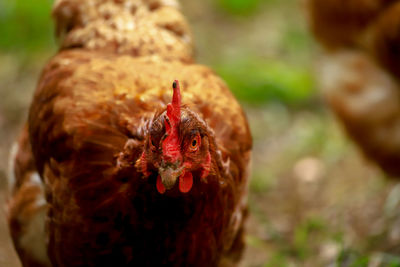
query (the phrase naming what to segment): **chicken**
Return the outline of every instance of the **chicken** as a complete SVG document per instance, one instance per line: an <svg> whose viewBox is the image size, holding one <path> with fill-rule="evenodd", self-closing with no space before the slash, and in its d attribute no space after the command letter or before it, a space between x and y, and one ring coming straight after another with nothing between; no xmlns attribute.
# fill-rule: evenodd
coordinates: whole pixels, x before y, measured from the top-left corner
<svg viewBox="0 0 400 267"><path fill-rule="evenodd" d="M223 81L207 67L194 64L191 36L186 21L180 13L178 4L172 0L60 0L55 3L53 14L56 21L56 32L60 39L60 50L46 65L39 80L30 109L28 122L11 154L11 194L8 204L8 220L14 244L24 266L218 266L235 264L240 258L244 245L243 236L244 224L247 213L247 189L252 142L247 120L242 109Z"/></svg>
<svg viewBox="0 0 400 267"><path fill-rule="evenodd" d="M399 51L400 43L400 1L356 0L347 1L333 0L309 0L308 4L311 29L324 48L323 56L319 62L319 71L317 75L326 100L343 123L348 133L361 148L368 158L374 161L390 176L400 176L400 55Z"/></svg>

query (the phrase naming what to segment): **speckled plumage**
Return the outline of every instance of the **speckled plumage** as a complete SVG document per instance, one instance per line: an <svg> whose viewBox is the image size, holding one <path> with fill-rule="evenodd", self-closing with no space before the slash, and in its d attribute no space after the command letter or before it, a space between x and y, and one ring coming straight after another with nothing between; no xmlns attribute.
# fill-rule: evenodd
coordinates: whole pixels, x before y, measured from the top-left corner
<svg viewBox="0 0 400 267"><path fill-rule="evenodd" d="M88 0L84 1L76 0L57 0L52 11L56 21L56 33L60 40L60 48L64 49L80 47L92 50L122 54L129 54L133 56L144 56L157 54L165 59L178 60L192 63L193 50L191 33L185 19L179 11L179 6L176 0L124 0L118 1Z"/></svg>
<svg viewBox="0 0 400 267"><path fill-rule="evenodd" d="M318 76L325 98L343 123L348 133L358 144L366 155L381 166L384 171L391 175L400 176L400 97L399 93L400 55L399 51L400 43L400 1L392 0L353 0L349 1L333 0L308 0L310 15L310 24L315 36L324 46L324 55L320 58Z"/></svg>
<svg viewBox="0 0 400 267"><path fill-rule="evenodd" d="M243 111L222 80L206 67L193 64L190 35L183 17L177 10L176 1L86 1L62 0L55 4L54 14L61 39L61 50L47 64L40 78L30 110L28 124L14 159L16 182L9 203L9 220L15 246L25 266L154 266L162 264L169 266L217 266L238 261L243 247L242 232L247 210L247 186L251 145L249 128ZM210 137L211 167L209 175L203 180L195 172L193 188L187 193L181 193L175 188L162 195L155 188L157 173L151 173L147 179L135 165L143 151L150 124L155 115L162 113L171 99L172 92L171 85L174 78L180 81L183 104L194 120L198 121ZM43 189L47 198L41 207L47 210L46 221L40 230L45 233L44 241L49 258L41 261L19 242L27 235L19 229L26 227L34 216L21 218L20 214L34 212L39 207L28 203L37 203L43 196ZM37 172L44 183L39 185L26 183L24 177L30 172ZM28 200L22 192L25 186L34 192ZM118 25L108 34L109 26ZM136 25L133 29L126 25L132 22Z"/></svg>

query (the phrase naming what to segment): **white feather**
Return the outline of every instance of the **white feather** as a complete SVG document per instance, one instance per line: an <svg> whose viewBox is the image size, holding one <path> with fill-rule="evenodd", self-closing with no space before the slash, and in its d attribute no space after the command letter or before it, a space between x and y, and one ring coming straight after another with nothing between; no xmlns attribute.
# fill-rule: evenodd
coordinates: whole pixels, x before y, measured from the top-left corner
<svg viewBox="0 0 400 267"><path fill-rule="evenodd" d="M12 192L16 182L15 172L15 161L19 146L17 142L14 142L12 146L10 151L8 165L8 184L9 192Z"/></svg>

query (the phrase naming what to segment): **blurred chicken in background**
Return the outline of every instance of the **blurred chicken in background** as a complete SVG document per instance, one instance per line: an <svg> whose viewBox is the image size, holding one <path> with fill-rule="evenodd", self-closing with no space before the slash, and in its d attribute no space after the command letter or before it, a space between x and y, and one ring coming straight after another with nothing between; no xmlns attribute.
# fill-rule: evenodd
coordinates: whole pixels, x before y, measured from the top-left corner
<svg viewBox="0 0 400 267"><path fill-rule="evenodd" d="M348 133L361 148L367 157L378 163L388 175L400 176L400 99L399 90L400 60L400 1L386 0L309 0L307 4L311 28L316 38L322 45L324 49L324 54L321 58L317 74L325 99L343 123Z"/></svg>

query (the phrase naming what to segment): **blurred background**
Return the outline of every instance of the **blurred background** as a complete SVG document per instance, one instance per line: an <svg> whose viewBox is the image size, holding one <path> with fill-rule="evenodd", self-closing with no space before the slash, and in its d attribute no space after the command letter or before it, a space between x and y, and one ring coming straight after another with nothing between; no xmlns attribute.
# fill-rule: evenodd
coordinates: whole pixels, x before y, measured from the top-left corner
<svg viewBox="0 0 400 267"><path fill-rule="evenodd" d="M246 110L254 137L253 169L250 187L250 207L251 213L247 226L247 246L241 266L400 266L400 252L396 245L400 243L400 187L390 180L373 164L368 162L356 146L347 138L340 124L325 106L318 92L313 71L319 49L308 30L304 8L299 0L183 0L181 6L191 25L195 38L197 61L210 66L223 77ZM7 191L7 161L9 149L26 119L27 112L39 73L46 62L56 51L56 43L53 37L53 26L50 15L52 0L0 0L0 227L0 266L20 266L9 237L4 209Z"/></svg>

